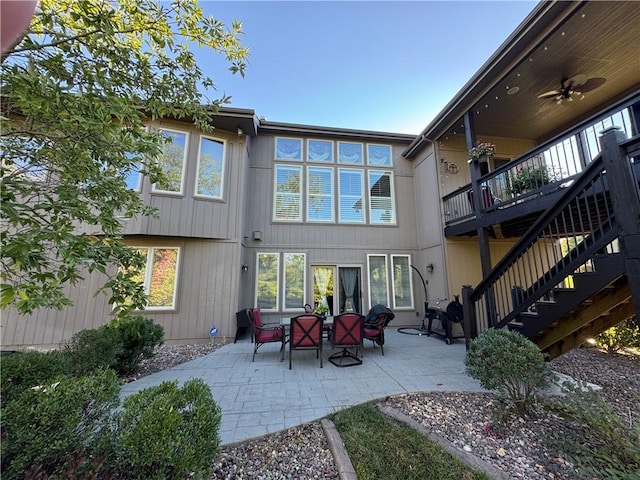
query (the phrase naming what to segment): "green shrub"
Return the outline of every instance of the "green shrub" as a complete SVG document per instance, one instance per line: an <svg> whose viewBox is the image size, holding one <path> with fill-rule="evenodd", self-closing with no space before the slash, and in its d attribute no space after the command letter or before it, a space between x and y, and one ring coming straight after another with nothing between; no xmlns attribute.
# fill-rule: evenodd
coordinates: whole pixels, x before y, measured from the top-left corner
<svg viewBox="0 0 640 480"><path fill-rule="evenodd" d="M65 346L65 351L68 355L72 370L77 375L85 375L90 374L100 368L112 368L117 362L118 355L121 354L123 349L119 334L115 329L103 328L98 329L89 329L83 330L75 334L72 338Z"/></svg>
<svg viewBox="0 0 640 480"><path fill-rule="evenodd" d="M605 350L609 353L614 353L627 348L640 348L640 326L635 316L626 320L598 335L595 338L597 346Z"/></svg>
<svg viewBox="0 0 640 480"><path fill-rule="evenodd" d="M560 437L550 436L545 439L551 446L565 452L578 469L584 478L592 478L616 480L628 480L637 479L640 471L640 449L637 444L640 439L640 428L637 423L634 427L629 426L602 397L582 383L575 385L567 383L563 385L567 395L556 397L548 406L555 413L574 424L576 434L571 436L564 435Z"/></svg>
<svg viewBox="0 0 640 480"><path fill-rule="evenodd" d="M200 379L187 381L181 389L177 387L177 382L164 382L157 386L146 389L125 399L122 410L118 415L117 437L115 441L118 451L115 457L118 463L116 469L124 478L151 479L208 478L213 468L213 460L219 452L220 441L218 433L221 416L220 410L212 396L209 387Z"/></svg>
<svg viewBox="0 0 640 480"><path fill-rule="evenodd" d="M118 403L119 381L113 370L100 370L93 376L73 378L63 376L56 379L50 379L48 383L37 388L26 391L15 399L9 401L2 411L2 480L20 478L28 470L49 474L59 473L66 470L68 463L78 456L84 455L88 458L98 444L102 434L109 425L113 410Z"/></svg>
<svg viewBox="0 0 640 480"><path fill-rule="evenodd" d="M121 350L116 356L115 362L112 366L118 373L127 373L136 371L142 359L152 357L155 347L161 345L164 340L164 330L161 325L154 324L152 320L139 316L119 318L100 328L107 330L112 329L118 333Z"/></svg>
<svg viewBox="0 0 640 480"><path fill-rule="evenodd" d="M538 391L549 385L552 378L552 372L543 354L535 344L519 333L503 329L490 329L471 341L466 355L465 362L467 374L478 380L484 388L495 392L500 400L504 402L509 402L518 416L526 416L530 414L535 403Z"/></svg>
<svg viewBox="0 0 640 480"><path fill-rule="evenodd" d="M18 352L10 354L2 354L0 374L2 406L16 397L19 393L32 387L46 383L50 379L70 374L71 369L68 357L62 351L54 350L48 352L30 351Z"/></svg>

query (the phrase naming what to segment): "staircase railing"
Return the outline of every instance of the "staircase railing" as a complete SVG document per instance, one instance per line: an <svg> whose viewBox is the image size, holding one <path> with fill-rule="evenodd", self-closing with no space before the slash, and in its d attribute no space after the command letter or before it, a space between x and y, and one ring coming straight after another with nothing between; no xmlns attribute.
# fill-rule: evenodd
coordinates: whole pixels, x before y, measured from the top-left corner
<svg viewBox="0 0 640 480"><path fill-rule="evenodd" d="M631 107L640 101L640 92L636 92L568 130L480 178L479 185L483 198L480 203L482 212L488 212L531 200L542 194L556 190L574 180L599 153L600 148L596 137L601 131L614 125L621 127L627 136L632 136L638 133L634 128L632 119ZM447 226L475 218L474 201L470 198L471 186L470 183L443 197L444 220ZM516 178L523 172L534 172L528 177L532 180L525 191L518 188Z"/></svg>
<svg viewBox="0 0 640 480"><path fill-rule="evenodd" d="M474 337L491 327L504 327L508 322L516 321L539 300L558 286L570 286L571 276L577 271L587 271L593 267L590 260L598 253L618 251L619 220L609 190L612 178L607 178L606 163L599 154L572 183L568 185L556 204L545 211L518 242L473 291L470 287L463 288L463 297L465 322L468 326L467 339ZM633 179L631 201L633 209L640 204L637 169L633 168L636 163L640 141L637 137L625 142L627 169L623 175Z"/></svg>

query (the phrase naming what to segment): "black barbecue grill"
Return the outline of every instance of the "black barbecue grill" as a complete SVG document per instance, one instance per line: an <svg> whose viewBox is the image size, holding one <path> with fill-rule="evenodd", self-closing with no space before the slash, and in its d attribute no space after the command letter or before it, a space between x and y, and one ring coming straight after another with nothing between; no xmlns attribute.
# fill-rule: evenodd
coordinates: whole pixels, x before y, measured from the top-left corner
<svg viewBox="0 0 640 480"><path fill-rule="evenodd" d="M464 338L464 333L460 335L453 335L453 323L462 323L463 319L463 306L459 301L459 297L456 295L454 300L450 301L445 299L437 301L434 305L428 306L425 315L428 319L427 335L429 336L433 334L438 335L444 338L447 345L451 344L453 339ZM434 319L439 322L440 328L433 328Z"/></svg>

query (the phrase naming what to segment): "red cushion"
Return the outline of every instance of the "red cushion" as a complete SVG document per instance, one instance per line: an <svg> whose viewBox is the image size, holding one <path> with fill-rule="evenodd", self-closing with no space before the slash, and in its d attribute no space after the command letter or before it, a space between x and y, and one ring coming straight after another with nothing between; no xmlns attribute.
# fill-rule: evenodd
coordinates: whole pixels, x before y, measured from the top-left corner
<svg viewBox="0 0 640 480"><path fill-rule="evenodd" d="M278 329L270 330L260 330L255 338L258 343L264 343L282 340L283 336L282 333L282 329Z"/></svg>

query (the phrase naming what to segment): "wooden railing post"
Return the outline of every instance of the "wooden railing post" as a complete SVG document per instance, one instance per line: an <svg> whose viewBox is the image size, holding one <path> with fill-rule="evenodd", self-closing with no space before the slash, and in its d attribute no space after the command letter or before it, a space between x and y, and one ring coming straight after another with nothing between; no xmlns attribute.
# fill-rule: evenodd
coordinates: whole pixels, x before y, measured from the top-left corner
<svg viewBox="0 0 640 480"><path fill-rule="evenodd" d="M470 297L473 291L472 285L465 285L462 287L463 313L463 328L467 350L471 340L477 337L477 323L475 313L475 305L471 302Z"/></svg>
<svg viewBox="0 0 640 480"><path fill-rule="evenodd" d="M640 318L640 192L634 180L630 162L624 150L619 144L626 139L625 134L617 126L602 131L600 139L602 159L607 173L607 182L615 217L620 229L619 242L621 252L625 258L625 266L630 286L636 315Z"/></svg>

